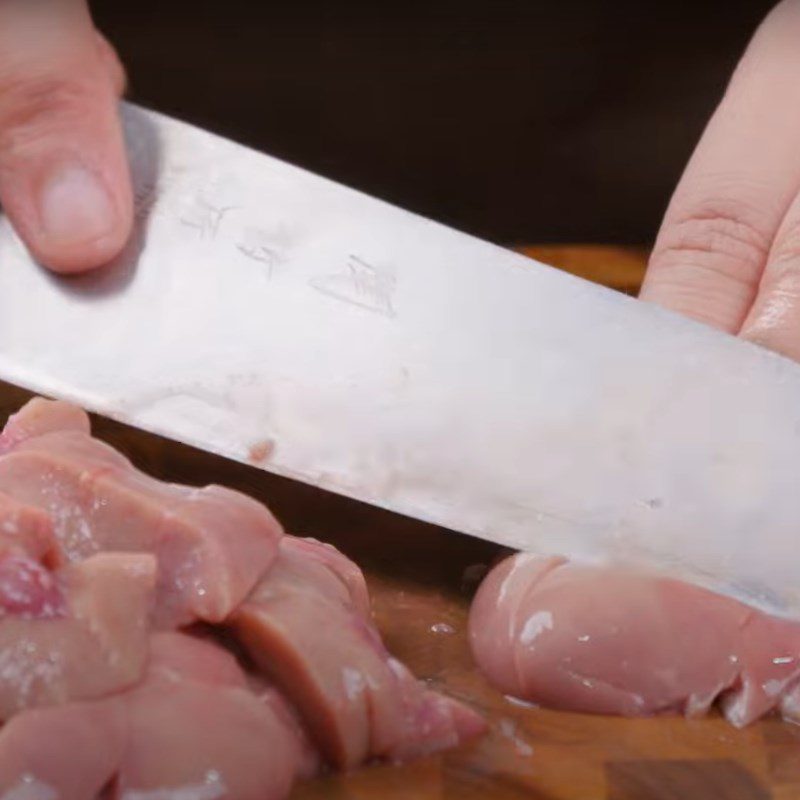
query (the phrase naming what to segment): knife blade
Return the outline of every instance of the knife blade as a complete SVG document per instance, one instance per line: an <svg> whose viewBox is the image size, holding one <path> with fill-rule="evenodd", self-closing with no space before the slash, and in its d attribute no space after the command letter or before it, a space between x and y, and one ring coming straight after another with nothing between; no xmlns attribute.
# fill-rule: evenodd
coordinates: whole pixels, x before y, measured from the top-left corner
<svg viewBox="0 0 800 800"><path fill-rule="evenodd" d="M135 184L138 226L127 251L106 270L76 279L58 279L35 264L4 218L0 222L0 378L31 390L71 400L95 412L260 468L458 531L522 549L660 568L779 614L800 615L795 546L800 520L800 366L774 354L456 231L164 115L126 104L122 110Z"/></svg>

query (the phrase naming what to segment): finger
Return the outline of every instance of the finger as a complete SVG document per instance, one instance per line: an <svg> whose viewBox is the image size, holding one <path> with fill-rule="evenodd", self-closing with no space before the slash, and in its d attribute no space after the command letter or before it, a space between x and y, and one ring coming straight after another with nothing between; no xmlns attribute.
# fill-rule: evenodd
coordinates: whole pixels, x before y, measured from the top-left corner
<svg viewBox="0 0 800 800"><path fill-rule="evenodd" d="M655 244L640 298L654 302L727 331L738 332L754 299L772 240L800 184L800 46L800 1L788 0L774 9L757 32L731 80L728 90L708 125L676 189Z"/></svg>
<svg viewBox="0 0 800 800"><path fill-rule="evenodd" d="M122 84L107 50L99 42L84 0L1 0L0 5L0 201L23 240L38 259L57 271L76 272L103 264L119 253L131 232L133 216L130 180L117 107L117 93Z"/></svg>
<svg viewBox="0 0 800 800"><path fill-rule="evenodd" d="M116 51L103 34L95 30L96 45L100 59L104 65L106 74L110 81L114 92L119 98L125 94L127 87L127 75L124 67Z"/></svg>
<svg viewBox="0 0 800 800"><path fill-rule="evenodd" d="M766 266L761 279L756 299L742 327L741 336L800 362L800 195L794 201L781 224L769 254Z"/></svg>

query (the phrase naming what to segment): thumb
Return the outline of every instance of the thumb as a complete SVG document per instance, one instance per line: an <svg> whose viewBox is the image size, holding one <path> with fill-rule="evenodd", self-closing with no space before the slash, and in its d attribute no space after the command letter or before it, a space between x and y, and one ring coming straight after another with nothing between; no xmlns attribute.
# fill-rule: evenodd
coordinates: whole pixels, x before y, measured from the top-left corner
<svg viewBox="0 0 800 800"><path fill-rule="evenodd" d="M96 32L84 0L3 0L0 4L0 202L26 245L40 262L59 272L77 272L99 266L119 254L131 232L133 216L130 180L117 106L118 94L124 83L124 74L109 45Z"/></svg>

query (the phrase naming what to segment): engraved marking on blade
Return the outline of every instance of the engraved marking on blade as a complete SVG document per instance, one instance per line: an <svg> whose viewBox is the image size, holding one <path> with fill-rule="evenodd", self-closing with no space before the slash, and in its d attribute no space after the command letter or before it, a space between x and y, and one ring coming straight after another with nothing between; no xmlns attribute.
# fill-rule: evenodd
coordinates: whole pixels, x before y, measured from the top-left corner
<svg viewBox="0 0 800 800"><path fill-rule="evenodd" d="M217 235L224 217L231 211L237 209L235 205L221 206L213 203L198 195L195 199L194 205L187 214L180 217L182 225L196 229L199 233L201 239L214 239Z"/></svg>
<svg viewBox="0 0 800 800"><path fill-rule="evenodd" d="M247 258L266 266L264 272L268 279L272 278L276 267L284 261L280 252L270 245L270 236L266 230L259 228L246 228L241 239L236 245L238 251Z"/></svg>
<svg viewBox="0 0 800 800"><path fill-rule="evenodd" d="M356 255L350 255L346 269L339 273L314 277L309 281L309 285L316 290L335 299L393 318L396 314L392 300L395 288L395 277L377 268Z"/></svg>

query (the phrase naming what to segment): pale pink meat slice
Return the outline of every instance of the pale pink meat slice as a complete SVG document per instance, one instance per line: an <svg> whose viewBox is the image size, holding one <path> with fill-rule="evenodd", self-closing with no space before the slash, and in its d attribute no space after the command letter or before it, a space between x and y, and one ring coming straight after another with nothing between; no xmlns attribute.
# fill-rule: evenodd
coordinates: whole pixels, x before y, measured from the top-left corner
<svg viewBox="0 0 800 800"><path fill-rule="evenodd" d="M185 681L173 686L162 685L141 689L129 700L129 740L119 777L119 796L125 800L143 796L150 792L174 792L176 796L222 798L229 800L277 800L287 796L297 771L295 744L286 734L286 728L276 716L246 690L229 687L209 688L198 682Z"/></svg>
<svg viewBox="0 0 800 800"><path fill-rule="evenodd" d="M41 509L21 503L0 491L0 553L15 552L26 555L36 560L58 561L52 522L48 514Z"/></svg>
<svg viewBox="0 0 800 800"><path fill-rule="evenodd" d="M91 706L93 713L117 701L123 706L125 731L114 778L102 795L127 800L154 800L168 796L261 800L285 798L294 780L314 774L321 764L318 745L329 763L349 768L375 757L401 761L453 746L484 729L482 720L468 708L427 688L386 651L371 621L369 598L362 572L336 549L316 541L287 538L268 510L250 498L217 486L201 489L165 484L140 472L121 454L90 436L86 414L66 404L33 401L10 421L0 438L0 526L4 508L26 509L31 527L44 534L23 546L5 544L0 530L0 718L33 727L39 713ZM237 634L270 682L244 673L233 654L220 647L206 623L225 623ZM98 760L85 762L93 794L115 769L101 752ZM209 638L163 630L200 621ZM46 774L76 792L68 772Z"/></svg>
<svg viewBox="0 0 800 800"><path fill-rule="evenodd" d="M633 716L673 712L695 715L703 713L718 699L726 716L736 726L746 725L782 703L782 696L800 677L800 624L772 617L736 601L684 581L622 569L574 564L561 559L518 553L495 568L480 587L470 614L470 640L477 664L502 692L555 708Z"/></svg>
<svg viewBox="0 0 800 800"><path fill-rule="evenodd" d="M151 635L149 643L149 658L145 680L151 683L190 680L206 684L247 688L248 684L247 677L233 654L210 640L178 632L158 632Z"/></svg>
<svg viewBox="0 0 800 800"><path fill-rule="evenodd" d="M146 664L149 617L154 591L156 563L151 555L103 553L81 562L64 567L55 576L30 559L14 556L0 560L0 719L6 720L23 709L101 697L129 687L141 678Z"/></svg>
<svg viewBox="0 0 800 800"><path fill-rule="evenodd" d="M86 434L90 434L90 421L85 411L69 403L61 401L53 401L38 397L31 400L15 414L10 416L0 435L0 454L12 449L20 442L32 437L56 431L69 430L79 431Z"/></svg>
<svg viewBox="0 0 800 800"><path fill-rule="evenodd" d="M388 654L365 611L360 588L351 593L351 581L343 581L340 568L330 568L328 547L312 541L286 537L281 541L279 559L247 600L231 617L231 625L254 660L296 706L308 730L325 757L337 767L352 767L374 757L403 760L453 746L482 730L482 720L473 712L454 701L425 689L402 664ZM308 551L317 549L316 558Z"/></svg>
<svg viewBox="0 0 800 800"><path fill-rule="evenodd" d="M262 673L248 669L246 677L248 687L261 701L269 706L274 714L280 719L296 740L298 746L299 760L297 775L298 780L312 778L321 771L323 764L320 754L297 710L278 688Z"/></svg>
<svg viewBox="0 0 800 800"><path fill-rule="evenodd" d="M288 738L294 740L296 744L298 767L298 778L309 778L318 773L320 766L319 754L313 745L296 711L277 688L262 675L254 672L245 673L235 657L230 651L220 646L209 637L200 638L176 632L163 632L152 635L150 641L150 657L147 679L153 681L160 679L197 681L202 683L247 689L268 707L286 729Z"/></svg>
<svg viewBox="0 0 800 800"><path fill-rule="evenodd" d="M163 483L138 471L121 454L82 431L68 428L23 439L0 459L0 490L18 501L41 509L51 516L54 534L64 558L73 562L99 551L148 552L158 556L159 570L155 616L158 627L175 627L198 619L219 623L243 600L274 559L282 530L265 506L240 493L214 485L201 489Z"/></svg>
<svg viewBox="0 0 800 800"><path fill-rule="evenodd" d="M296 776L308 774L307 741L287 705L274 689L266 690L270 698L251 693L242 670L232 655L210 641L168 631L151 636L147 669L141 684L122 694L97 702L73 703L19 713L0 732L0 797L16 800L36 799L91 800L107 787L101 796L132 800L165 800L169 798L198 798L202 800L284 800Z"/></svg>
<svg viewBox="0 0 800 800"><path fill-rule="evenodd" d="M75 703L28 711L16 716L0 730L0 797L10 800L93 800L116 773L123 752L127 730L127 711L122 700L112 699L97 702Z"/></svg>
<svg viewBox="0 0 800 800"><path fill-rule="evenodd" d="M329 572L341 580L348 592L350 600L358 612L368 619L371 615L371 605L367 585L362 571L355 563L334 546L310 537L294 536L286 540L286 548L300 557L304 556L324 565Z"/></svg>
<svg viewBox="0 0 800 800"><path fill-rule="evenodd" d="M318 775L322 767L321 757L298 713L280 690L270 685L257 693L259 700L266 705L287 731L287 735L295 743L296 775L297 780L306 780Z"/></svg>
<svg viewBox="0 0 800 800"><path fill-rule="evenodd" d="M154 797L224 798L228 800L281 800L286 797L305 757L302 738L277 698L271 703L247 689L245 675L229 654L213 643L177 633L165 633L153 638L151 660L145 684L128 694L128 740L117 783L117 795L121 800Z"/></svg>

